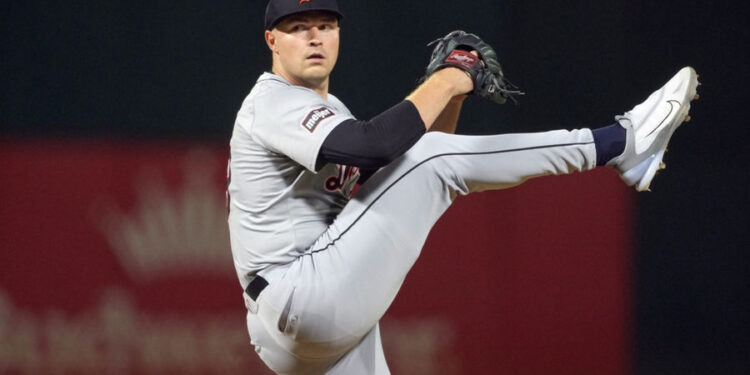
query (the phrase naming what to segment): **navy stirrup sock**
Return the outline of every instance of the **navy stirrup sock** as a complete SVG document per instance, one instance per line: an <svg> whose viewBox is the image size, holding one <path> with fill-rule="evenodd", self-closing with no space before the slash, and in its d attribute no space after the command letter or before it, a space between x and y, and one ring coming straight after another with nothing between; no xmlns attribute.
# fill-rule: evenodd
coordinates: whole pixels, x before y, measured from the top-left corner
<svg viewBox="0 0 750 375"><path fill-rule="evenodd" d="M611 125L592 130L596 152L596 166L603 166L612 159L622 154L625 151L627 130L617 123Z"/></svg>

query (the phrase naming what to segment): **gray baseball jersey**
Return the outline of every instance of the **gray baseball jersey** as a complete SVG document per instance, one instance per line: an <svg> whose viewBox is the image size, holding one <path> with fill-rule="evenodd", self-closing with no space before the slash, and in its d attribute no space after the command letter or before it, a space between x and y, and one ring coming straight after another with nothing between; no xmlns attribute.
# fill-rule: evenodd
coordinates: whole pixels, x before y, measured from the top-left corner
<svg viewBox="0 0 750 375"><path fill-rule="evenodd" d="M393 301L406 275L416 260L431 228L457 195L488 189L501 189L516 185L533 176L570 173L595 168L596 153L591 131L587 129L529 134L513 134L489 136L464 136L433 132L425 134L411 149L375 174L349 199L349 192L357 177L356 169L326 164L316 173L316 161L322 142L334 127L353 116L332 94L325 100L309 89L293 86L279 77L267 73L262 75L239 111L231 143L229 198L229 224L234 262L243 290L257 274L269 283L255 299L243 294L248 311L247 322L251 341L262 360L278 374L310 375L319 374L388 374L377 323Z"/></svg>
<svg viewBox="0 0 750 375"><path fill-rule="evenodd" d="M347 203L351 190L359 175L357 168L327 164L319 172L314 169L320 147L330 131L342 121L353 118L349 110L332 94L327 101L308 88L292 85L277 75L264 73L244 101L238 114L231 142L230 182L228 188L230 211L229 221L234 261L244 289L248 274L253 274L270 265L289 263L302 254L326 229Z"/></svg>

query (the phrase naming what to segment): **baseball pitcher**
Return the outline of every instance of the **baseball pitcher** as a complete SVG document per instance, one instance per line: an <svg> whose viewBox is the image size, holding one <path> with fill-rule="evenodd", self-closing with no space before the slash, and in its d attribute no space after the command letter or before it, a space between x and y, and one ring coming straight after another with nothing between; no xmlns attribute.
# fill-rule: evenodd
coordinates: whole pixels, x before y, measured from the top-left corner
<svg viewBox="0 0 750 375"><path fill-rule="evenodd" d="M689 117L690 101L697 97L697 74L691 67L684 68L642 103L617 117L614 124L594 129L560 130L541 133L482 136L452 135L464 100L470 95L500 104L521 94L505 77L494 50L475 35L458 30L438 39L421 83L407 98L369 120L358 120L329 89L330 75L338 58L341 12L335 0L269 0L265 14L265 39L272 58L271 72L262 73L240 108L232 135L227 196L232 253L247 310L247 324L252 346L267 366L276 373L292 375L335 374L389 374L381 344L378 323L397 294L406 275L418 257L430 229L458 195L515 186L532 177L586 171L600 166L613 168L627 184L646 191L657 171L663 168L662 158L672 133Z"/></svg>

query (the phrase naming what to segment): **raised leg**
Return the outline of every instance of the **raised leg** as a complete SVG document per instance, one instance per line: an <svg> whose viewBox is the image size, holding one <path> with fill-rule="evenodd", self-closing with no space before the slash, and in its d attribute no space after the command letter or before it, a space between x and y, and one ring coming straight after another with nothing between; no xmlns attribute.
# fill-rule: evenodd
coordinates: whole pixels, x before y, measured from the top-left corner
<svg viewBox="0 0 750 375"><path fill-rule="evenodd" d="M596 156L591 131L583 130L489 136L461 136L438 133L429 133L401 158L373 176L359 191L328 229L305 254L287 268L284 280L294 284L293 302L289 303L289 320L294 322L295 328L287 334L295 341L290 350L301 356L339 355L342 348L353 347L379 320L395 297L407 273L417 259L429 231L458 194L467 194L477 191L512 187L531 177L569 173L594 168Z"/></svg>

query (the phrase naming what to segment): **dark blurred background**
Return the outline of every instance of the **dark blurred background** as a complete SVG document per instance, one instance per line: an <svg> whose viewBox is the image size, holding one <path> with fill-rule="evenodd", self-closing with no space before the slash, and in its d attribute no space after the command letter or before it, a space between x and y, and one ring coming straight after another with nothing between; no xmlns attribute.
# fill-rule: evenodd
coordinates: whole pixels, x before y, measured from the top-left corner
<svg viewBox="0 0 750 375"><path fill-rule="evenodd" d="M692 121L683 126L672 141L665 160L669 167L652 185L653 192L636 195L636 252L633 261L633 371L637 374L750 374L750 268L748 232L748 127L745 111L749 83L748 54L748 8L739 1L503 1L478 0L448 2L367 2L343 1L342 48L331 89L360 118L370 118L398 101L413 89L429 56L428 42L456 28L474 31L496 47L507 76L527 93L517 105L496 106L476 100L467 101L458 132L466 134L536 131L611 124L614 116L641 102L683 66L692 65L700 75L700 97L691 110ZM261 35L265 1L153 1L143 2L121 1L5 1L0 4L0 140L13 141L76 139L111 141L171 140L228 143L237 109L260 73L269 68L269 57Z"/></svg>

